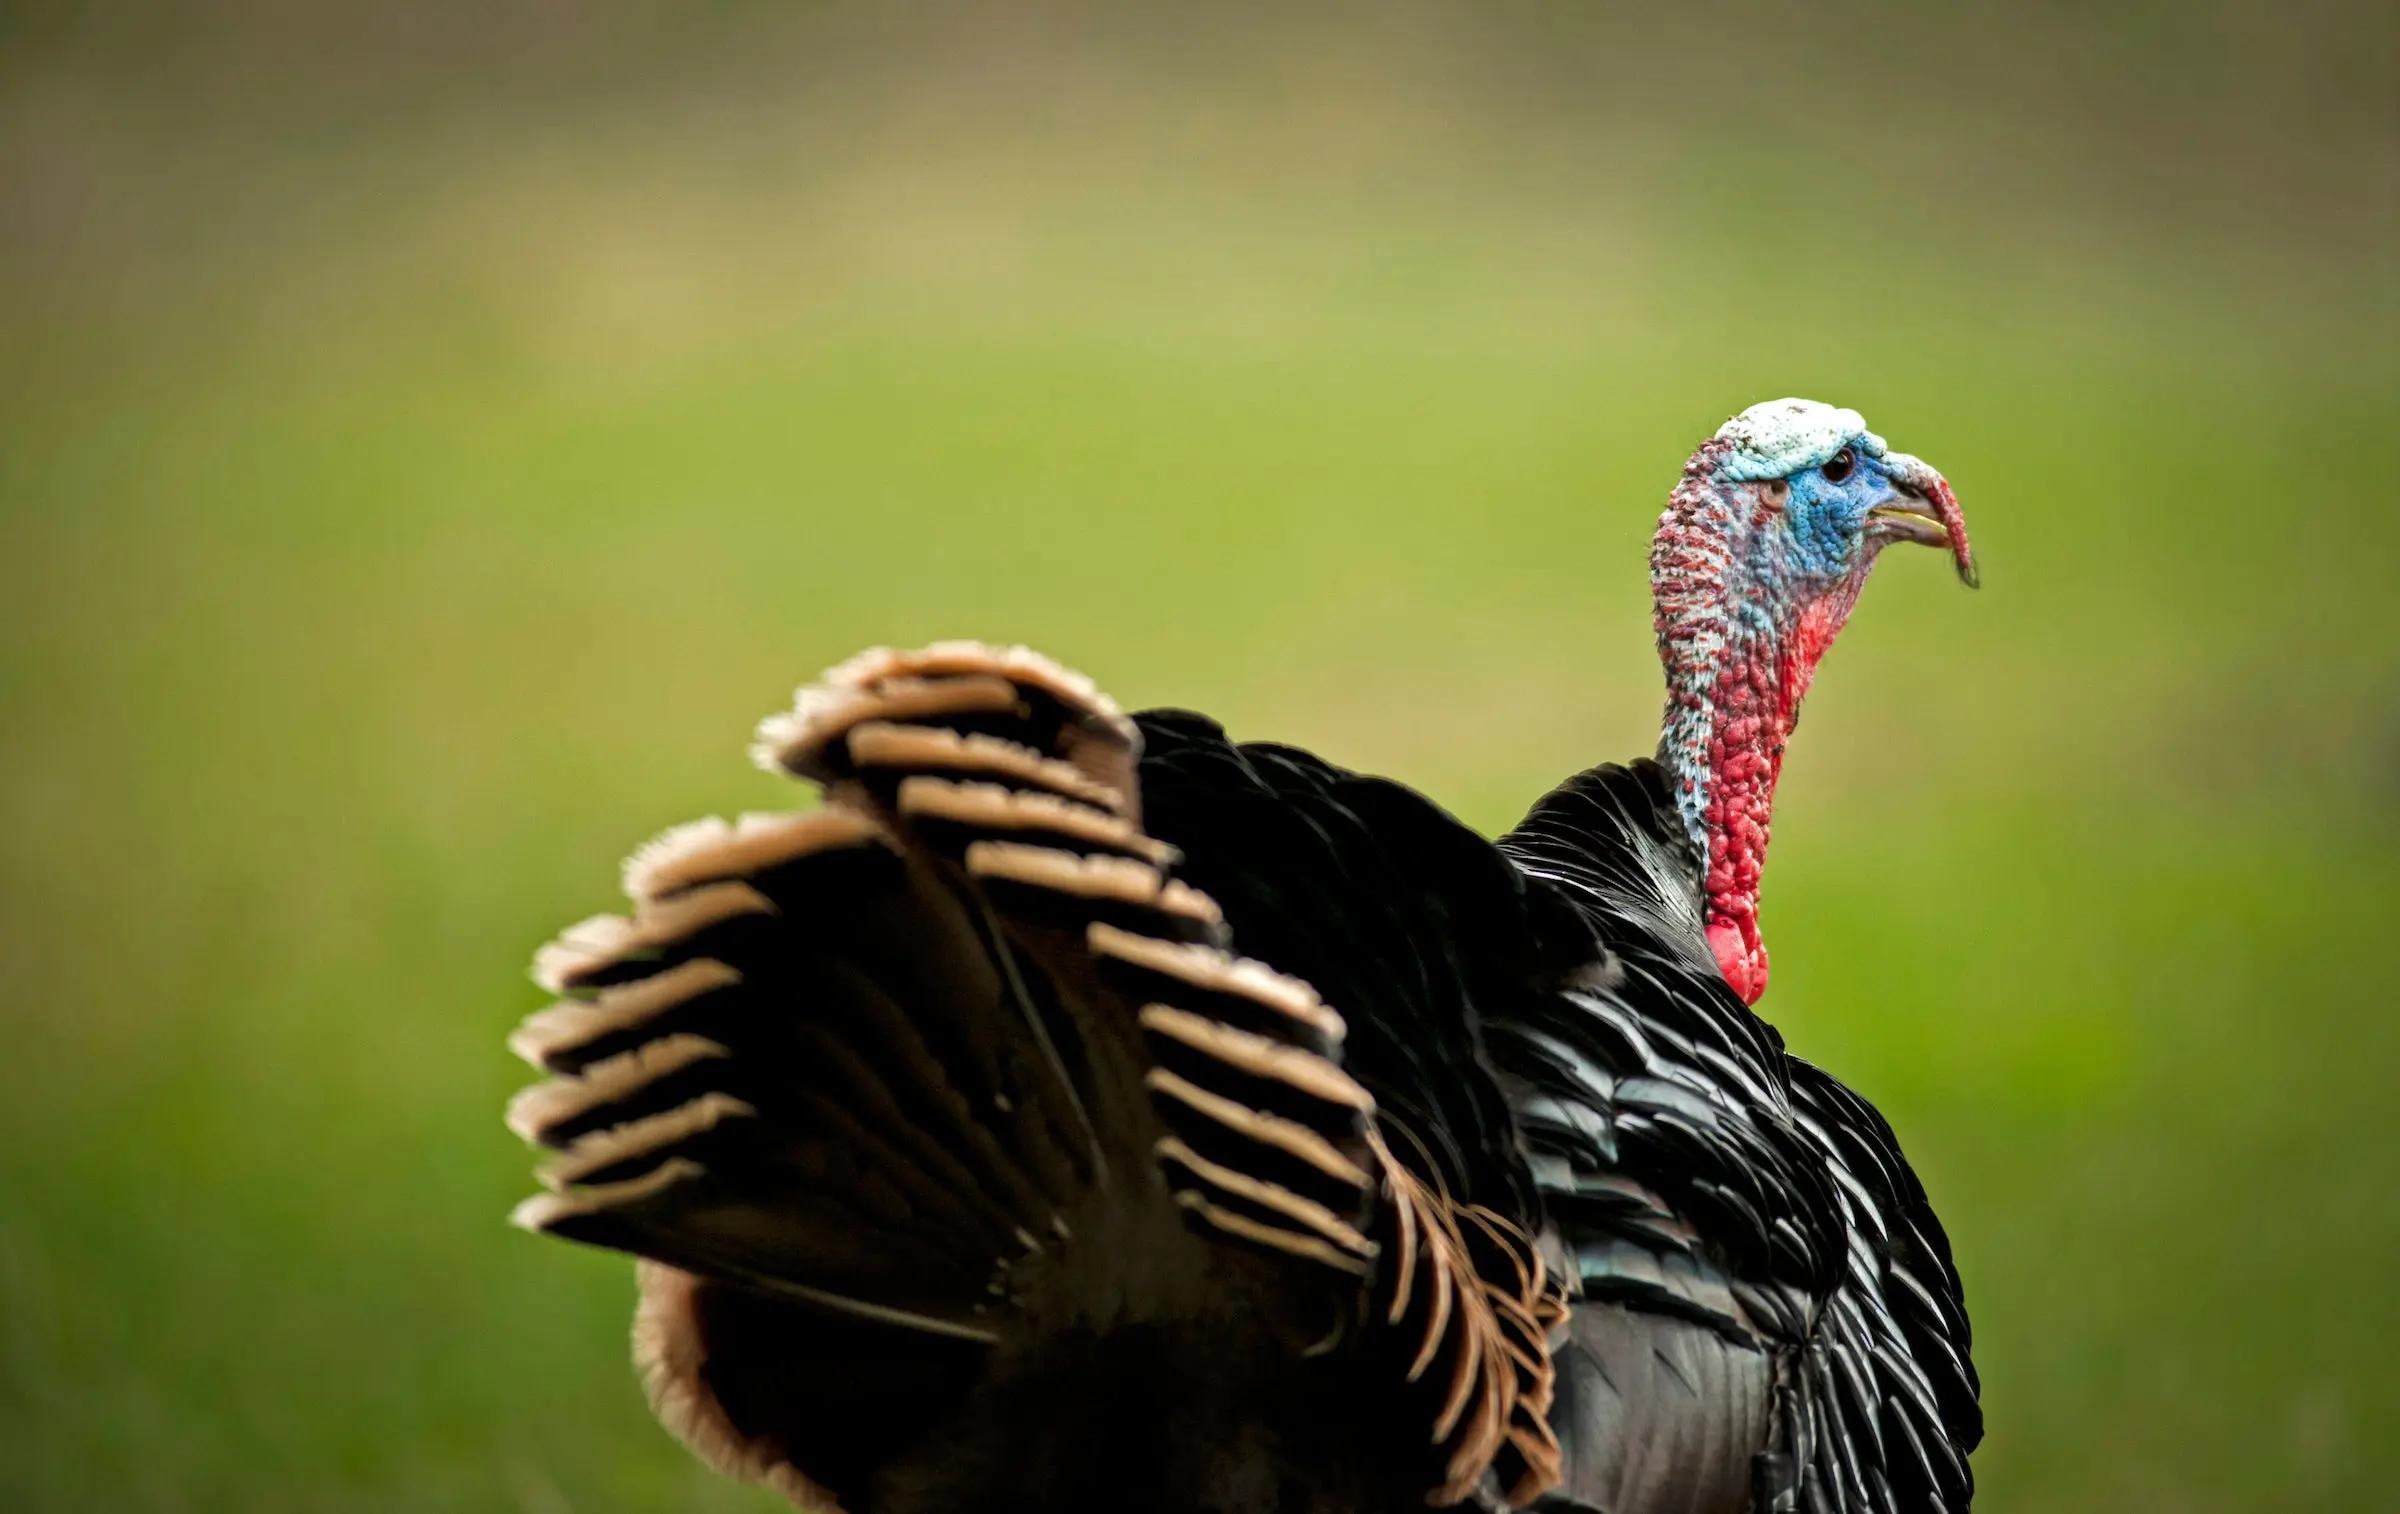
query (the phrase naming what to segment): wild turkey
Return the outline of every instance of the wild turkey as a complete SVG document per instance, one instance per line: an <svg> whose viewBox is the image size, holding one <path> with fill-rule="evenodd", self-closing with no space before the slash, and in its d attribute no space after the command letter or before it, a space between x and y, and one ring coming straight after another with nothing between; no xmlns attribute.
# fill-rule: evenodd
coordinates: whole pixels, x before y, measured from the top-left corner
<svg viewBox="0 0 2400 1514"><path fill-rule="evenodd" d="M556 1151L518 1224L641 1257L634 1353L659 1417L705 1459L813 1508L880 1514L1096 1509L1291 1514L1447 1505L1666 1514L1742 1510L1965 1510L1981 1420L1961 1293L1944 1234L1885 1121L1750 1012L1768 976L1754 909L1773 790L1801 696L1885 544L1941 545L1975 583L1964 519L1944 478L1870 434L1857 413L1791 399L1746 410L1694 453L1659 525L1651 567L1669 695L1659 756L1570 778L1495 845L1410 790L1168 710L1126 718L1085 680L1028 651L956 643L847 661L760 730L757 759L824 788L817 809L673 829L626 864L633 914L581 923L539 954L535 976L562 999L525 1022L511 1046L553 1076L513 1102L509 1125Z"/></svg>

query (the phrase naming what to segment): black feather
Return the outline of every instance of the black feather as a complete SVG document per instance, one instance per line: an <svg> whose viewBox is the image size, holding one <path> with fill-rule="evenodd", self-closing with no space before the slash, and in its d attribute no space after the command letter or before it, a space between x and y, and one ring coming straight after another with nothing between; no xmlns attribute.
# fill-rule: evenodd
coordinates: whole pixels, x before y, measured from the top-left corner
<svg viewBox="0 0 2400 1514"><path fill-rule="evenodd" d="M1485 1031L1534 1150L1562 1160L1537 1168L1549 1217L1582 1270L1588 1299L1688 1315L1688 1299L1665 1299L1633 1248L1668 1257L1641 1211L1594 1200L1604 1175L1638 1184L1697 1237L1697 1255L1729 1272L1727 1294L1744 1336L1782 1359L1779 1446L1756 1445L1759 1508L1788 1497L1810 1511L1966 1509L1973 1490L1965 1459L1982 1434L1965 1312L1947 1241L1889 1127L1864 1099L1785 1050L1780 1037L1724 986L1702 933L1697 863L1655 763L1582 773L1549 795L1498 848L1578 911L1621 970L1609 988L1553 995L1518 1018L1495 1013ZM1565 1493L1592 1501L1642 1449L1615 1435L1563 1428L1571 1467Z"/></svg>

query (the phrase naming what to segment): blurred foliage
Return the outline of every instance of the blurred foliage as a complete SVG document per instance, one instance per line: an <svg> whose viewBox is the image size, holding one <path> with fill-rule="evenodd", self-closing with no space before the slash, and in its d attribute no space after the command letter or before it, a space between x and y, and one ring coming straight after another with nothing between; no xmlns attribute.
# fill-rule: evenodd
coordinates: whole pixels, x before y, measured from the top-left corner
<svg viewBox="0 0 2400 1514"><path fill-rule="evenodd" d="M787 802L739 749L794 682L861 644L963 634L1037 642L1136 703L1178 702L1416 783L1494 829L1572 768L1648 748L1657 712L1641 552L1678 462L1731 409L1792 391L1849 403L1959 483L1987 572L1971 597L1929 556L1892 559L1820 683L1788 775L1766 905L1779 1025L1891 1114L1957 1237L1988 1392L1985 1510L2383 1508L2400 1405L2391 921L2400 908L2400 518L2393 492L2393 20L2386 6L1679 7L1633 17L1558 3L1308 11L525 4L369 8L12 6L0 19L0 1023L0 1505L45 1510L755 1509L652 1428L624 1362L627 1267L504 1229L528 1163L498 1125L529 948L606 897L626 845L688 814Z"/></svg>

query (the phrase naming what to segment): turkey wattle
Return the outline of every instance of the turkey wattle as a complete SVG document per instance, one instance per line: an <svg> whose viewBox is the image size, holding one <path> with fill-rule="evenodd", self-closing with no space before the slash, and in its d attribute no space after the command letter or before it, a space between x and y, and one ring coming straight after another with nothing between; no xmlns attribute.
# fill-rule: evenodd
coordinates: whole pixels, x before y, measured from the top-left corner
<svg viewBox="0 0 2400 1514"><path fill-rule="evenodd" d="M556 1151L518 1224L641 1257L634 1354L660 1418L709 1462L818 1509L880 1514L1099 1509L1271 1514L1472 1506L1645 1513L1966 1509L1981 1418L1960 1289L1943 1233L1885 1121L1751 1013L1768 975L1755 909L1774 785L1803 694L1885 544L1941 545L1975 581L1963 517L1939 473L1884 446L1853 412L1791 399L1744 411L1692 456L1658 529L1651 570L1669 698L1658 757L1573 777L1495 844L1410 790L1168 710L1127 717L1086 681L1031 653L958 642L845 662L760 730L759 760L823 787L817 809L674 829L626 864L633 914L585 921L540 953L535 974L561 1001L527 1020L510 1044L551 1076L511 1104L510 1127Z"/></svg>

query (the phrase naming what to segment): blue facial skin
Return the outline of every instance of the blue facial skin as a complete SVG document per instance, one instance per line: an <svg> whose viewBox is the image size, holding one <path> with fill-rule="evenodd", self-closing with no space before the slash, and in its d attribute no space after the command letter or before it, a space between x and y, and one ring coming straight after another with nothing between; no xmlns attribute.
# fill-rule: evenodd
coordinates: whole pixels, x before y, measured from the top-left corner
<svg viewBox="0 0 2400 1514"><path fill-rule="evenodd" d="M1845 441L1852 467L1839 483L1827 477L1825 470L1842 448L1788 475L1783 509L1762 529L1752 533L1743 555L1750 583L1757 592L1731 597L1730 605L1740 629L1765 637L1784 629L1802 607L1855 572L1866 544L1870 510L1900 498L1900 492L1888 479L1877 438L1863 432Z"/></svg>
<svg viewBox="0 0 2400 1514"><path fill-rule="evenodd" d="M1868 512L1877 505L1889 503L1898 493L1886 477L1881 458L1869 455L1854 442L1850 450L1855 465L1840 484L1827 479L1823 465L1809 468L1789 478L1790 495L1783 517L1788 572L1821 583L1841 579L1852 570L1864 541Z"/></svg>

